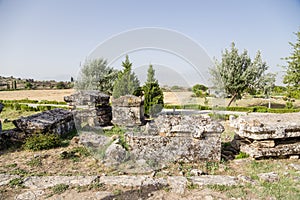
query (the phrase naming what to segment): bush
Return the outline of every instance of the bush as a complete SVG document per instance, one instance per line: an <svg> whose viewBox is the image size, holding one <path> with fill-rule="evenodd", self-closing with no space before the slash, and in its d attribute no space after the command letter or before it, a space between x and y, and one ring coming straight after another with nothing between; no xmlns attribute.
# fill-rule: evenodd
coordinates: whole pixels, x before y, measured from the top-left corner
<svg viewBox="0 0 300 200"><path fill-rule="evenodd" d="M15 110L21 110L21 105L19 103L15 103L13 106Z"/></svg>
<svg viewBox="0 0 300 200"><path fill-rule="evenodd" d="M293 109L293 103L291 102L286 102L286 107L284 108L289 109Z"/></svg>
<svg viewBox="0 0 300 200"><path fill-rule="evenodd" d="M229 115L227 114L211 113L207 114L213 119L218 120L229 120Z"/></svg>
<svg viewBox="0 0 300 200"><path fill-rule="evenodd" d="M253 108L253 112L259 112L264 113L268 112L268 108L264 106L256 106Z"/></svg>
<svg viewBox="0 0 300 200"><path fill-rule="evenodd" d="M248 158L249 156L249 154L243 152L239 152L239 154L235 156L235 159L239 159Z"/></svg>
<svg viewBox="0 0 300 200"><path fill-rule="evenodd" d="M24 145L24 149L28 150L37 151L41 150L45 150L62 146L62 144L63 144L61 139L58 135L50 134L36 134L27 138Z"/></svg>
<svg viewBox="0 0 300 200"><path fill-rule="evenodd" d="M254 108L252 107L226 107L226 110L229 111L234 111L249 112L253 112Z"/></svg>

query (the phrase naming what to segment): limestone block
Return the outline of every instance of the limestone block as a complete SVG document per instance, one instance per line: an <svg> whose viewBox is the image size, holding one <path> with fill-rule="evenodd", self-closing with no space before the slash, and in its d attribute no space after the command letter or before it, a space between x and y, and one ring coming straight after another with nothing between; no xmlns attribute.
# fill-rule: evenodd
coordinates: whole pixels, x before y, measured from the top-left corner
<svg viewBox="0 0 300 200"><path fill-rule="evenodd" d="M112 123L116 125L127 126L135 126L142 125L144 122L144 108L142 98L131 95L127 95L121 97L117 99L112 99Z"/></svg>

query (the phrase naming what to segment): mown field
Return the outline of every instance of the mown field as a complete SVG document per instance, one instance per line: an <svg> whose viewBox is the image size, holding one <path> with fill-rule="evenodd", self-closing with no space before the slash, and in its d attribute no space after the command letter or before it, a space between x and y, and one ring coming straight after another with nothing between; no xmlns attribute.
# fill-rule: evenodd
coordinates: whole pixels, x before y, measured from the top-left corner
<svg viewBox="0 0 300 200"><path fill-rule="evenodd" d="M76 91L73 89L64 89L60 90L30 90L8 91L0 91L0 100L19 100L23 99L38 100L61 101L63 101L63 97L73 94ZM165 104L179 105L186 104L198 104L205 105L205 98L198 98L192 97L193 92L164 92L164 100ZM268 99L258 98L253 98L249 96L240 100L238 100L232 103L232 106L239 106L243 107L254 106L268 106ZM207 100L208 100L207 105L211 106L216 104L226 106L231 99L216 99L208 97ZM287 102L280 98L271 98L271 104L272 108L284 108ZM293 104L295 108L300 108L300 100L295 100Z"/></svg>

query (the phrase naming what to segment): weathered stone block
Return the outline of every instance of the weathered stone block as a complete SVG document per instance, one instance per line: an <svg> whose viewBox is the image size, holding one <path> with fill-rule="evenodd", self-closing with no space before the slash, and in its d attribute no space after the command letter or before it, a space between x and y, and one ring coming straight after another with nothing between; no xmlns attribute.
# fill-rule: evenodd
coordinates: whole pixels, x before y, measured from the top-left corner
<svg viewBox="0 0 300 200"><path fill-rule="evenodd" d="M131 95L127 95L121 97L117 99L113 99L112 102L112 123L116 125L127 126L133 126L142 125L144 122L144 108L142 98Z"/></svg>
<svg viewBox="0 0 300 200"><path fill-rule="evenodd" d="M109 105L109 102L110 96L102 93L98 91L92 90L90 91L80 91L76 93L69 96L65 96L64 99L64 101L72 104L73 105L79 105L83 106L86 105L92 107L94 107L100 105Z"/></svg>
<svg viewBox="0 0 300 200"><path fill-rule="evenodd" d="M107 126L111 125L112 115L112 111L111 107L109 103L110 96L102 93L98 91L80 91L72 95L64 97L64 100L69 103L69 105L74 107L75 108L81 108L77 110L74 110L73 112L75 119L76 124L80 129L81 127L81 123L86 123L91 127L103 126Z"/></svg>
<svg viewBox="0 0 300 200"><path fill-rule="evenodd" d="M20 130L28 134L41 133L50 133L62 135L68 133L76 128L75 127L75 126L73 118L73 114L69 111L62 109L57 108L52 110L51 110L40 113L26 117L22 117L19 119L13 121L13 124Z"/></svg>
<svg viewBox="0 0 300 200"><path fill-rule="evenodd" d="M258 113L240 117L237 119L232 121L232 126L236 128L236 135L234 141L232 142L236 148L248 154L253 158L276 157L287 157L295 155L300 155L300 113L276 114L256 114Z"/></svg>
<svg viewBox="0 0 300 200"><path fill-rule="evenodd" d="M161 134L157 135L152 134L152 132L148 135L129 132L125 134L125 138L131 149L131 153L137 160L142 159L154 162L164 163L178 161L191 162L195 162L203 160L214 161L220 161L221 157L221 134L224 130L222 125L208 118L197 116L188 116L174 115L166 116L160 115L155 121L156 126L155 129Z"/></svg>

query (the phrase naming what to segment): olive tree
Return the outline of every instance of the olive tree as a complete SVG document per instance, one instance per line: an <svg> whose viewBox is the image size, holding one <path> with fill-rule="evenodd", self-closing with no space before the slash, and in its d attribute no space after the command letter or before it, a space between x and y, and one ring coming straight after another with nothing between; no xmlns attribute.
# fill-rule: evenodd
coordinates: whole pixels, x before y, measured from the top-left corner
<svg viewBox="0 0 300 200"><path fill-rule="evenodd" d="M267 76L266 71L268 68L266 62L262 61L261 53L258 51L253 61L252 62L250 57L245 49L242 53L239 53L233 42L230 50L226 49L222 54L222 59L220 63L217 59L215 62L215 66L209 70L212 77L212 81L217 88L224 90L227 94L231 96L228 106L236 99L240 99L243 93L248 89L260 89L262 86L261 81L266 82L262 85L273 85L270 83L265 83L269 81L274 81L274 79L265 77L268 76L274 76L269 73Z"/></svg>
<svg viewBox="0 0 300 200"><path fill-rule="evenodd" d="M75 85L75 89L78 90L98 90L102 92L110 95L112 92L113 88L113 84L117 77L118 71L112 68L107 66L107 61L103 59L95 59L85 62L85 63L81 69L77 80Z"/></svg>

